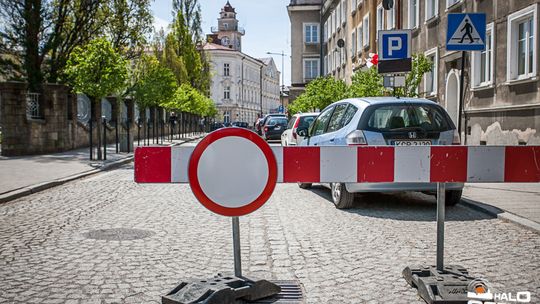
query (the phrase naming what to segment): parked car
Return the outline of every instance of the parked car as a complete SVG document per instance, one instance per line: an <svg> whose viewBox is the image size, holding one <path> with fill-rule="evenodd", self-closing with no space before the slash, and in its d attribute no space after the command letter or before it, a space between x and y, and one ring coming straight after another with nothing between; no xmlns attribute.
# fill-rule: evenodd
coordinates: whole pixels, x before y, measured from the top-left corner
<svg viewBox="0 0 540 304"><path fill-rule="evenodd" d="M315 120L310 129L304 128L297 128L298 135L308 136L300 145L305 146L389 145L400 146L460 145L459 135L454 124L445 109L436 103L426 99L383 97L373 98L360 98L348 99L336 102L325 108ZM337 208L351 208L354 198L354 193L365 192L386 192L417 191L435 193L437 183L330 183L333 201ZM460 201L463 187L463 183L447 183L445 196L447 205L455 205ZM303 183L298 185L302 188L306 188L312 185Z"/></svg>
<svg viewBox="0 0 540 304"><path fill-rule="evenodd" d="M234 121L236 122L232 122L231 126L235 127L248 128L249 128L249 124L246 122Z"/></svg>
<svg viewBox="0 0 540 304"><path fill-rule="evenodd" d="M305 138L300 136L296 133L297 128L309 128L309 127L315 119L319 113L297 113L290 119L286 129L281 136L281 142L282 146L286 146L297 145Z"/></svg>
<svg viewBox="0 0 540 304"><path fill-rule="evenodd" d="M210 126L210 131L214 131L224 127L224 124L220 122L213 122Z"/></svg>
<svg viewBox="0 0 540 304"><path fill-rule="evenodd" d="M278 140L281 138L281 134L285 131L288 122L286 117L272 117L267 120L267 121L263 128L262 137L266 140Z"/></svg>
<svg viewBox="0 0 540 304"><path fill-rule="evenodd" d="M263 130L263 128L267 122L268 119L272 117L282 117L286 118L288 117L284 114L280 113L271 113L273 114L268 114L264 116L260 119L258 124L259 126L258 134L262 136Z"/></svg>

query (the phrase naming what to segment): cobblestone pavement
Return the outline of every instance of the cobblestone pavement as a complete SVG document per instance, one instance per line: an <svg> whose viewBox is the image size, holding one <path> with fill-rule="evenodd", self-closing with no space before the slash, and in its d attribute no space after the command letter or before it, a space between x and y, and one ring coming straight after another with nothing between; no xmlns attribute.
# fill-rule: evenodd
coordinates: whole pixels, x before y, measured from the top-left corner
<svg viewBox="0 0 540 304"><path fill-rule="evenodd" d="M231 227L230 219L212 214L196 202L187 185L168 185L136 184L132 182L133 167L127 166L120 169L68 184L12 202L0 205L0 303L160 303L160 296L176 285L182 278L195 277L202 278L233 270ZM359 198L354 209L343 212L334 208L327 189L302 190L293 184L278 185L272 199L260 210L241 219L243 268L246 275L275 279L298 279L306 289L307 303L423 303L401 276L402 269L409 264L433 263L435 259L435 200L431 197L420 195L372 195ZM459 205L447 210L446 241L446 262L466 266L473 275L487 277L498 291L532 291L534 304L539 302L540 288L540 235ZM94 239L95 229L130 228L138 229L130 240L118 240L117 235L109 234L110 240Z"/></svg>

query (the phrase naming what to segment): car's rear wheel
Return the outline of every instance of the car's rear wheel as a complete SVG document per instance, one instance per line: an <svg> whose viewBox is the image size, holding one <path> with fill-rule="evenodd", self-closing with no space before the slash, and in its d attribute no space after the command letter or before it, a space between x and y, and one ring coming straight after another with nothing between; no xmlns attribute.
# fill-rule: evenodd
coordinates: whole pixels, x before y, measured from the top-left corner
<svg viewBox="0 0 540 304"><path fill-rule="evenodd" d="M312 183L298 183L298 186L303 189L308 189L312 187Z"/></svg>
<svg viewBox="0 0 540 304"><path fill-rule="evenodd" d="M462 190L450 190L445 192L445 205L448 206L454 206L460 202L461 200L462 194Z"/></svg>
<svg viewBox="0 0 540 304"><path fill-rule="evenodd" d="M344 183L332 183L331 186L332 198L336 208L341 209L347 209L352 207L354 200L354 194L347 191L346 187Z"/></svg>

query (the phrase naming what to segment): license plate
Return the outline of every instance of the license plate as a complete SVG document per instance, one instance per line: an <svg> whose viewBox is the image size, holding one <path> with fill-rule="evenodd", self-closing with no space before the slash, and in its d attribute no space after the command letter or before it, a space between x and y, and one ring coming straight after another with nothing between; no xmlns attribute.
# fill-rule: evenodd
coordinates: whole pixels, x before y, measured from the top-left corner
<svg viewBox="0 0 540 304"><path fill-rule="evenodd" d="M427 140L423 141L394 141L394 145L397 146L429 146L431 145L431 141Z"/></svg>

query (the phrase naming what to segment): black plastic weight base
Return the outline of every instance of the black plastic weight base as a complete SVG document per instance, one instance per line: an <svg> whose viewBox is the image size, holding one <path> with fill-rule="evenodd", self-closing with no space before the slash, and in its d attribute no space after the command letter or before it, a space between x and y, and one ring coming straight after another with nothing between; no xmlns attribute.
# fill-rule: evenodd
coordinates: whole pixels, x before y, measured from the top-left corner
<svg viewBox="0 0 540 304"><path fill-rule="evenodd" d="M468 271L464 267L456 265L451 265L445 266L442 272L438 271L435 266L420 266L416 265L407 267L403 270L403 276L409 285L417 289L420 297L428 304L459 304L468 302L467 292L469 283L474 279L468 275Z"/></svg>
<svg viewBox="0 0 540 304"><path fill-rule="evenodd" d="M195 279L184 281L166 295L162 297L162 304L231 304L238 303L237 300L254 301L272 296L278 294L281 290L280 286L266 280L254 280L243 277L227 276L219 274L212 278L203 280Z"/></svg>

